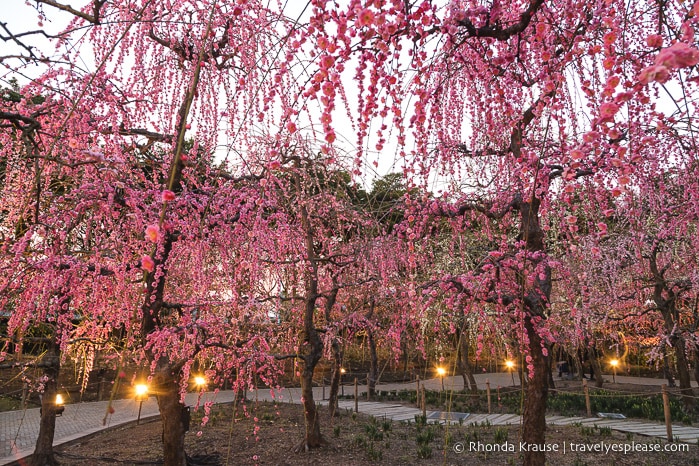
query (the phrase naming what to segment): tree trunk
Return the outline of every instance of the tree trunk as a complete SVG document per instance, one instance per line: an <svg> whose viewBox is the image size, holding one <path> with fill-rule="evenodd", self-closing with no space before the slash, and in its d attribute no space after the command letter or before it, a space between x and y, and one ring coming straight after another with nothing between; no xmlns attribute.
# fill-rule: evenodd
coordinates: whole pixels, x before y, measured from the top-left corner
<svg viewBox="0 0 699 466"><path fill-rule="evenodd" d="M371 400L375 399L376 393L376 389L375 389L378 376L378 360L373 329L367 328L367 333L368 337L367 341L370 354L370 367L368 375L368 384L367 388L368 392L368 398Z"/></svg>
<svg viewBox="0 0 699 466"><path fill-rule="evenodd" d="M329 414L331 419L335 417L338 405L338 394L342 376L342 363L343 357L340 345L335 338L332 343L332 354L333 358L332 363L332 371L330 387L329 402Z"/></svg>
<svg viewBox="0 0 699 466"><path fill-rule="evenodd" d="M308 364L302 363L301 376L302 402L304 411L305 429L305 435L303 441L294 449L297 453L322 446L324 440L321 435L320 429L319 414L314 400L313 391L313 376L316 363Z"/></svg>
<svg viewBox="0 0 699 466"><path fill-rule="evenodd" d="M668 387L674 388L676 385L671 369L667 352L667 348L664 343L662 347L663 365L663 369L664 375L668 382Z"/></svg>
<svg viewBox="0 0 699 466"><path fill-rule="evenodd" d="M685 340L682 335L678 335L673 340L673 344L675 351L677 372L680 385L680 390L683 396L682 398L684 406L689 410L693 409L695 404L693 396L693 391L691 385L691 381L688 358L687 359Z"/></svg>
<svg viewBox="0 0 699 466"><path fill-rule="evenodd" d="M173 373L171 365L166 364L155 373L152 382L156 395L162 423L162 435L165 466L183 466L187 464L184 441L186 432L189 428L189 412L187 407L180 401L179 388L177 381L177 374Z"/></svg>
<svg viewBox="0 0 699 466"><path fill-rule="evenodd" d="M524 466L542 466L546 463L544 449L546 423L545 418L548 389L548 372L546 362L541 346L541 339L528 315L525 319L525 328L530 342L529 355L532 359L533 371L529 373L529 381L527 385L524 406L522 429L522 440L527 447L524 453Z"/></svg>
<svg viewBox="0 0 699 466"><path fill-rule="evenodd" d="M60 366L60 351L54 338L49 338L47 351L43 358L42 362L44 365L43 375L47 378L44 384L44 390L41 401L41 414L38 438L35 445L35 449L30 461L31 466L38 466L57 465L58 463L54 456L53 445L55 430L57 407L56 403L57 387L57 382Z"/></svg>
<svg viewBox="0 0 699 466"><path fill-rule="evenodd" d="M695 379L699 384L699 348L695 343L694 347L693 356L694 362L693 366Z"/></svg>
<svg viewBox="0 0 699 466"><path fill-rule="evenodd" d="M529 264L525 263L524 271L519 280L524 295L521 309L524 329L528 338L528 354L532 359L526 363L531 366L526 388L522 421L522 438L527 447L524 453L524 466L542 466L546 463L544 447L546 426L545 416L548 391L548 378L550 369L547 365L547 359L544 355L543 342L537 330L537 323L533 320L542 321L546 319L552 285L550 266L545 262L545 251L543 231L540 226L539 215L540 200L532 196L529 201L520 201L518 205L521 217L520 229L528 252L538 254L540 258L532 257ZM530 280L528 273L536 274ZM540 272L533 272L538 268Z"/></svg>
<svg viewBox="0 0 699 466"><path fill-rule="evenodd" d="M602 371L599 362L596 349L593 347L588 349L589 361L590 361L592 373L594 374L595 380L595 386L598 388L602 388L604 381Z"/></svg>
<svg viewBox="0 0 699 466"><path fill-rule="evenodd" d="M462 329L458 338L457 347L457 369L462 376L463 382L464 390L468 390L473 393L477 392L477 384L471 367L469 361L469 348L470 344L468 335L466 331Z"/></svg>

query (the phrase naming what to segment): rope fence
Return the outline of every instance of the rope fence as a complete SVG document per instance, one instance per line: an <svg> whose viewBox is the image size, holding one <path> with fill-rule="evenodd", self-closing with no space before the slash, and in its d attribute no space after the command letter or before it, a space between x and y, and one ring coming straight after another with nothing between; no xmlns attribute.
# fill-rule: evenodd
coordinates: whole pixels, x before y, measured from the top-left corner
<svg viewBox="0 0 699 466"><path fill-rule="evenodd" d="M593 417L593 406L596 413L621 414L631 412L630 416L665 422L668 442L676 441L672 434L672 409L677 421L690 425L692 421L683 405L678 404L699 399L692 388L690 393L683 393L682 389L675 387L670 388L666 385L658 386L659 390L629 391L611 387L602 387L590 386L583 380L582 389L549 388L549 394L576 398L580 401L572 403L573 409L581 412L581 398L584 399L584 409L589 417ZM417 378L415 388L409 387L388 390L377 387L377 393L380 402L382 397L388 396L389 400L402 399L409 393L409 400L422 410L424 415L427 411L427 400L437 401L434 394L437 393L439 404L445 403L450 413L454 404L464 400L487 399L487 413L491 414L494 400L502 410L503 405L511 404L512 400L523 397L525 389L520 386L506 386L496 385L492 387L486 380L485 391L481 389L475 392L457 391L453 389L427 390L426 384ZM355 401L359 398L355 377ZM614 399L620 399L618 406L613 403ZM553 401L558 400L555 396L548 399ZM562 400L563 406L568 402Z"/></svg>

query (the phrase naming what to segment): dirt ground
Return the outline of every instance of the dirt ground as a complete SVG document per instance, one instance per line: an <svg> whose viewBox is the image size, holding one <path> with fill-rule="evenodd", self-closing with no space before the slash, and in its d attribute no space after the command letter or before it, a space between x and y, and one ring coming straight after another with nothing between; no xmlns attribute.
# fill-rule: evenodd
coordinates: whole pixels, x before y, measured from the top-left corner
<svg viewBox="0 0 699 466"><path fill-rule="evenodd" d="M447 426L431 425L423 426L392 421L377 420L345 411L331 423L323 410L322 429L329 445L306 453L296 454L291 451L303 436L303 419L300 405L248 403L246 417L240 413L234 420L232 405L215 407L206 426L201 426L201 411L193 416L192 427L186 438L186 449L196 465L441 465L499 465L522 464L519 426L459 425ZM548 426L545 448L558 450L547 453L547 464L564 465L699 465L699 446L687 444L686 451L661 452L665 444L651 438L578 425L566 427ZM159 421L146 424L115 429L59 449L58 459L63 465L96 466L121 464L132 465L161 464L161 427ZM624 447L637 449L627 453L620 451L594 452L594 449L623 449Z"/></svg>

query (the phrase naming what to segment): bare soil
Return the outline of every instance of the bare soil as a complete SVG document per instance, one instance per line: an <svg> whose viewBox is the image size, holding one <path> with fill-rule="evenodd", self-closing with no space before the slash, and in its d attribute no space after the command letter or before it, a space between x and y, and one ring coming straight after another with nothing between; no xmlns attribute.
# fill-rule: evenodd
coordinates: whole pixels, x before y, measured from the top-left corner
<svg viewBox="0 0 699 466"><path fill-rule="evenodd" d="M358 415L342 410L340 416L331 421L327 417L326 408L322 408L322 430L329 445L297 455L292 451L302 438L304 429L302 411L299 405L263 403L247 403L245 415L240 409L235 417L231 405L214 407L207 425L201 426L202 412L194 413L191 430L186 436L186 449L194 464L205 465L457 465L499 465L522 464L519 426L459 425L446 426L410 424ZM688 444L686 452L646 451L664 448L665 444L652 438L579 425L566 427L548 426L546 448L559 450L547 453L548 465L699 465L699 446ZM60 448L58 458L63 465L96 466L121 464L130 465L161 464L161 424L157 421L142 425L117 428ZM623 449L625 445L641 450L627 453L619 452L570 451L573 447L578 449L611 448Z"/></svg>

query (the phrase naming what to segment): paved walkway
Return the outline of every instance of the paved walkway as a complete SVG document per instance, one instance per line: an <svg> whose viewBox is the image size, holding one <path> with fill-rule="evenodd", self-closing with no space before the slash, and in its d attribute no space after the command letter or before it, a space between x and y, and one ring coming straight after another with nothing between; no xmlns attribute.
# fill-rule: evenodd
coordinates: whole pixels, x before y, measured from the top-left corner
<svg viewBox="0 0 699 466"><path fill-rule="evenodd" d="M57 418L54 445L62 444L113 427L136 421L140 404L132 399L114 401L115 412L107 418L106 426L103 422L108 402L79 403L66 405L64 414ZM39 420L39 408L0 413L0 465L8 464L31 454L38 434ZM547 418L548 424L563 425L578 423L586 425L608 426L615 430L662 438L666 436L665 425L657 423L610 419L552 416ZM375 416L388 418L398 421L404 420L411 421L421 413L419 409L397 404L359 401L359 412ZM493 425L520 424L520 416L509 414L469 414L462 422L467 425L487 422ZM233 391L221 391L216 394L209 392L199 395L194 393L186 395L186 405L196 405L198 399L202 402L227 403L233 401L234 395ZM481 374L475 376L480 387L488 380L492 387L512 385L512 376L507 373ZM673 425L673 435L683 441L695 443L699 440L699 428ZM300 389L284 389L275 394L277 401L298 403L300 399ZM159 416L156 400L152 397L142 404L141 420ZM661 385L664 380L617 376L617 383L638 383L646 385ZM430 422L458 422L456 416L441 412L427 411ZM415 382L377 385L377 390L387 391L416 388ZM461 377L444 377L445 390L461 390L463 386ZM249 392L248 399L271 400L272 395L269 389L260 389L257 393ZM441 390L442 380L437 378L424 381L426 389ZM354 401L343 400L339 402L341 408L354 409ZM323 399L323 388L315 387L313 396L318 400ZM354 387L345 386L345 394L350 394ZM366 387L359 386L360 395L366 392Z"/></svg>

